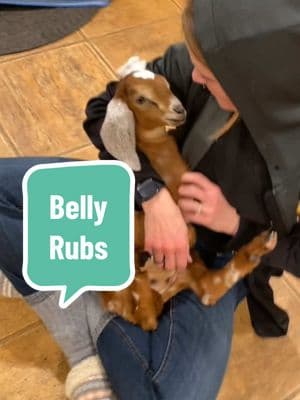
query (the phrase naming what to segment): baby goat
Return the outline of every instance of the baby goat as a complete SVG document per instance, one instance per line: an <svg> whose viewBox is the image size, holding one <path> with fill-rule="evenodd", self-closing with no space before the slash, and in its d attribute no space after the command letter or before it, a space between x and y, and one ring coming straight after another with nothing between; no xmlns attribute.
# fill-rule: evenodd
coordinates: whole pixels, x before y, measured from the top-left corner
<svg viewBox="0 0 300 400"><path fill-rule="evenodd" d="M176 202L178 198L178 189L182 174L188 171L188 167L180 155L174 137L168 133L166 126L177 127L185 122L186 113L181 103L173 94L166 79L145 69L145 63L136 58L132 58L120 71L120 80L114 97L108 105L107 112L100 134L106 149L117 159L125 162L134 170L139 170L141 166L136 150L137 148L147 156L155 170L159 173ZM157 320L162 310L163 304L180 291L186 289L192 289L205 305L213 305L239 280L247 275L259 264L261 256L272 250L276 246L277 238L275 233L264 232L239 250L228 264L220 270L213 270L207 269L203 262L197 255L196 251L192 250L193 261L184 272L168 271L160 268L150 259L142 266L141 255L144 250L144 221L142 212L135 212L135 262L136 274L133 283L127 288L119 292L105 292L101 293L104 304L110 311L114 312L133 323L139 325L146 330L154 330L157 326ZM191 249L195 243L195 234L193 226L189 226L189 235Z"/></svg>

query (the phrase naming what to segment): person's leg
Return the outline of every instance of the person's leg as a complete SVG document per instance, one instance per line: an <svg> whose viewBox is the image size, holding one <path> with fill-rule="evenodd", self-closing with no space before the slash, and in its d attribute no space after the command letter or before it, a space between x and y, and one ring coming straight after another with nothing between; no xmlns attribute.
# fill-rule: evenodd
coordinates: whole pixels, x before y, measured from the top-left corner
<svg viewBox="0 0 300 400"><path fill-rule="evenodd" d="M101 313L98 299L96 294L91 292L85 293L66 309L61 309L58 305L60 292L37 292L26 284L23 278L22 271L23 253L22 249L23 239L22 220L23 216L22 179L26 171L33 165L56 162L71 161L67 159L55 158L11 158L7 159L0 159L0 268L28 304L35 310L64 352L72 369L67 380L67 394L71 399L82 398L85 393L98 392L94 399L111 398L111 390L96 352L91 336L87 320L87 305L92 306Z"/></svg>
<svg viewBox="0 0 300 400"><path fill-rule="evenodd" d="M21 158L0 158L0 258L0 268L13 284L20 293L25 296L35 293L34 289L28 286L24 280L22 273L23 253L23 209L22 180L25 172L31 167L38 164L67 161L59 158Z"/></svg>
<svg viewBox="0 0 300 400"><path fill-rule="evenodd" d="M244 282L239 282L213 307L207 307L201 304L193 293L189 291L184 291L172 299L166 306L157 330L152 333L143 331L139 328L119 318L111 320L99 337L97 343L98 351L113 387L119 400L180 400L184 399L193 400L215 400L222 382L230 352L233 329L233 322L234 310L241 299L245 296L247 291Z"/></svg>

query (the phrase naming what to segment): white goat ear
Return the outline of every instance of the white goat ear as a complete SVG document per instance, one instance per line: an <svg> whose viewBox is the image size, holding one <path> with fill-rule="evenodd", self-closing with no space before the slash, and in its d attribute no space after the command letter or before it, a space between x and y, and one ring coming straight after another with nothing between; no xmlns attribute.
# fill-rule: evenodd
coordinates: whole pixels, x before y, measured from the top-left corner
<svg viewBox="0 0 300 400"><path fill-rule="evenodd" d="M125 102L119 99L112 99L108 105L105 119L102 126L100 133L103 143L108 152L118 160L122 161L129 165L133 170L137 171L141 170L141 165L136 150L135 123L133 114Z"/></svg>
<svg viewBox="0 0 300 400"><path fill-rule="evenodd" d="M146 61L142 60L137 56L132 56L134 57L129 58L127 62L117 70L117 74L119 78L120 79L134 72L143 71L146 69Z"/></svg>

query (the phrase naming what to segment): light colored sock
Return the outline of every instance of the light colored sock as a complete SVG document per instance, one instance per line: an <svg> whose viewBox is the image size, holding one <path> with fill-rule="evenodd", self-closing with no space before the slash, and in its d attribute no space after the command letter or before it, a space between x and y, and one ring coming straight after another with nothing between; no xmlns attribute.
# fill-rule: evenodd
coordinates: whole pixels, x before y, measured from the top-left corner
<svg viewBox="0 0 300 400"><path fill-rule="evenodd" d="M16 298L20 298L22 297L21 295L14 287L8 279L0 269L0 295L6 297Z"/></svg>
<svg viewBox="0 0 300 400"><path fill-rule="evenodd" d="M65 391L67 398L73 400L117 400L113 393L105 371L98 356L93 356L81 361L78 365L74 366L68 375L66 382Z"/></svg>

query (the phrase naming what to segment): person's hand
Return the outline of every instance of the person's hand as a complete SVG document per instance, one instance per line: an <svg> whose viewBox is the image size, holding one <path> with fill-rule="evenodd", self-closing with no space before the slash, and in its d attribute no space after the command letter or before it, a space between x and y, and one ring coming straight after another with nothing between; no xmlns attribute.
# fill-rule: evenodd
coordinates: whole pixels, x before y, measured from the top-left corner
<svg viewBox="0 0 300 400"><path fill-rule="evenodd" d="M142 203L145 216L145 250L151 254L155 263L159 266L164 267L169 270L173 269L182 270L187 266L188 262L192 261L189 251L188 232L187 227L179 208L176 204L166 188L162 188L154 197L149 200Z"/></svg>
<svg viewBox="0 0 300 400"><path fill-rule="evenodd" d="M219 186L212 182L204 175L198 172L188 172L183 175L179 189L179 199L178 204L187 223L192 223L204 226L214 231L228 234L234 236L239 228L240 218L235 208L230 205L223 194Z"/></svg>

